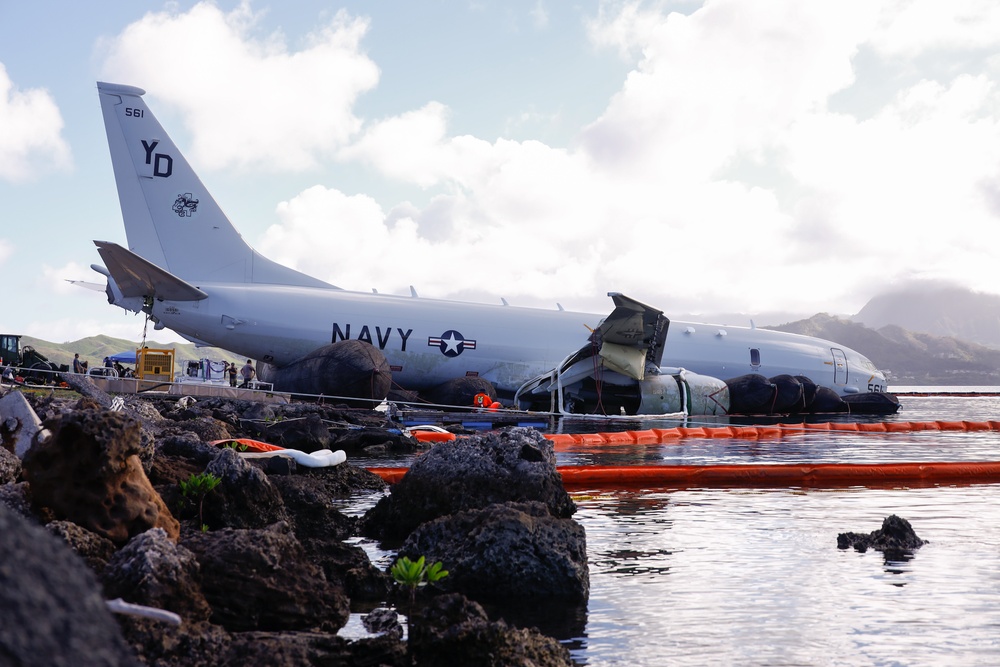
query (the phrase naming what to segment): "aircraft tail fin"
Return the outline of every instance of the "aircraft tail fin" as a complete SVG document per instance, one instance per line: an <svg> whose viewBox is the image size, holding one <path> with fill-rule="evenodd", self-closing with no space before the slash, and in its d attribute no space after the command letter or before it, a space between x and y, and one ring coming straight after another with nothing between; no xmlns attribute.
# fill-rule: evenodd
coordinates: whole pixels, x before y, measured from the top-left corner
<svg viewBox="0 0 1000 667"><path fill-rule="evenodd" d="M132 252L184 282L191 284L207 282L261 283L335 288L329 284L263 257L247 244L206 189L192 168L146 105L142 97L145 92L137 87L97 82L129 248Z"/></svg>

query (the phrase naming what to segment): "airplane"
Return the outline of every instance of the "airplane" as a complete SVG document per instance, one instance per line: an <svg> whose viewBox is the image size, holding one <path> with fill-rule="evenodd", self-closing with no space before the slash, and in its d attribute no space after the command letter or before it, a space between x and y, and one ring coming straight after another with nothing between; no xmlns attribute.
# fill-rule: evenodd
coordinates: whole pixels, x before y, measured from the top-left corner
<svg viewBox="0 0 1000 667"><path fill-rule="evenodd" d="M257 361L258 379L273 382L275 391L331 396L340 386L334 372L317 370L337 346L352 341L364 343L370 363L362 373L391 377L391 384L416 393L467 383L506 399L516 398L516 406L564 413L663 414L679 411L702 414L733 413L747 385L778 394L776 379L803 387L799 396L816 391L841 402L860 396L890 399L885 374L858 351L821 339L762 329L670 321L662 312L619 293L609 293L616 306L610 315L519 307L422 298L412 288L409 296L346 290L268 259L246 243L147 106L140 87L97 82L128 245L94 240L104 264L91 266L107 278L108 303L148 317L157 329L168 328L198 345L218 347ZM895 411L890 401L878 401L874 411Z"/></svg>

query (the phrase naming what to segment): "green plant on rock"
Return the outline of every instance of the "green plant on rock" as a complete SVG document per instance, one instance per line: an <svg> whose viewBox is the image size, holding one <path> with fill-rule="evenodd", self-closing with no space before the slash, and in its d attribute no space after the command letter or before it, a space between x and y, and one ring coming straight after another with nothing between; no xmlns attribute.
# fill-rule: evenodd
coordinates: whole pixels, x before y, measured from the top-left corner
<svg viewBox="0 0 1000 667"><path fill-rule="evenodd" d="M201 526L205 527L203 520L203 504L205 497L221 483L221 479L212 473L205 472L201 473L193 474L185 481L181 481L180 486L181 492L184 499L196 499L198 503L198 519Z"/></svg>
<svg viewBox="0 0 1000 667"><path fill-rule="evenodd" d="M428 566L424 556L420 556L415 562L404 556L398 559L392 566L390 572L397 583L409 589L410 595L410 602L411 608L415 601L416 589L430 583L436 582L448 575L448 571L443 569L443 564L439 561Z"/></svg>

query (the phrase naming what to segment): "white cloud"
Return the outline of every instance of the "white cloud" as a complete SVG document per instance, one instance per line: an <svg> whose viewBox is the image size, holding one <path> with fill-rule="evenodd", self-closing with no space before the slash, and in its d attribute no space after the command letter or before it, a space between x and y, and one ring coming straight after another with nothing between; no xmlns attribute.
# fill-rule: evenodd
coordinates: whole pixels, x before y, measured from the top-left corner
<svg viewBox="0 0 1000 667"><path fill-rule="evenodd" d="M312 167L354 136L362 124L351 110L359 95L376 86L379 69L358 47L368 28L367 21L340 11L330 21L310 34L301 50L291 50L280 32L260 36L255 32L263 16L252 11L249 1L227 14L209 2L201 2L185 13L170 12L150 13L105 45L104 78L145 88L156 97L158 105L176 108L181 112L193 136L192 160L211 168L255 166L266 170L303 169Z"/></svg>
<svg viewBox="0 0 1000 667"><path fill-rule="evenodd" d="M935 77L914 78L919 39L904 47L889 29L925 5L862 2L828 3L709 0L684 16L650 3L606 4L589 28L595 43L635 59L635 66L599 117L581 131L573 149L557 149L538 142L450 135L448 101L433 101L363 125L352 115L353 100L377 78L375 66L359 54L365 23L341 13L316 42L341 44L337 57L357 71L337 105L336 124L306 124L300 110L327 104L331 90L288 86L279 77L307 77L326 61L319 52L301 73L288 66L289 55L279 34L256 39L250 9L226 15L206 4L182 16L150 15L121 37L131 45L133 28L155 43L179 38L181 25L216 35L195 40L215 44L220 54L188 87L178 74L159 74L157 62L137 65L188 114L205 161L297 167L328 158L371 165L385 178L429 190L429 202L420 206L345 194L329 184L312 187L278 206L279 223L269 229L258 246L266 254L345 288L403 293L414 283L422 295L534 303L570 300L606 310L606 290L624 291L669 311L786 309L841 312L856 311L881 284L915 275L969 282L990 290L1000 211L1000 189L992 185L1000 173L1000 101L993 80L982 73L988 60L935 62ZM252 106L252 84L237 76L237 100L250 111L227 127L226 73L248 66L276 92L277 104ZM830 102L861 94L859 81L880 91L878 107L855 116ZM957 42L963 23L956 19L939 28L944 37L927 43ZM992 44L991 30L968 26L974 44ZM878 63L874 71L858 70L861 51ZM254 126L278 132L240 140Z"/></svg>
<svg viewBox="0 0 1000 667"><path fill-rule="evenodd" d="M873 32L871 42L883 54L903 58L914 58L927 51L951 50L966 51L985 49L995 52L1000 39L1000 5L990 0L951 0L945 3L934 0L895 0L884 3L877 29Z"/></svg>
<svg viewBox="0 0 1000 667"><path fill-rule="evenodd" d="M57 105L48 92L42 89L18 90L10 78L4 65L0 62L0 179L16 183L31 180L41 173L54 169L67 169L71 164L71 153L68 145L62 137L63 121Z"/></svg>

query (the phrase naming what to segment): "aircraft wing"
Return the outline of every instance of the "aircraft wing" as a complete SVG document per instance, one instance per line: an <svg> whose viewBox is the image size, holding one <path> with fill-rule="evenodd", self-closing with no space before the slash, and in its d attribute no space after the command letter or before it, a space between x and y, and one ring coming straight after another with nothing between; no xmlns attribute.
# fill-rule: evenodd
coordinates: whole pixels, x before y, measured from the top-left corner
<svg viewBox="0 0 1000 667"><path fill-rule="evenodd" d="M208 297L207 293L177 277L118 244L94 240L94 242L111 275L124 297L154 297L159 299L175 301L191 301L204 299Z"/></svg>
<svg viewBox="0 0 1000 667"><path fill-rule="evenodd" d="M93 290L99 292L104 292L106 288L105 285L86 281L69 279L64 279L69 283L77 286Z"/></svg>
<svg viewBox="0 0 1000 667"><path fill-rule="evenodd" d="M660 311L619 293L609 293L616 306L612 312L594 331L595 340L599 345L599 353L605 363L621 373L639 380L643 379L646 366L660 367L669 321Z"/></svg>

